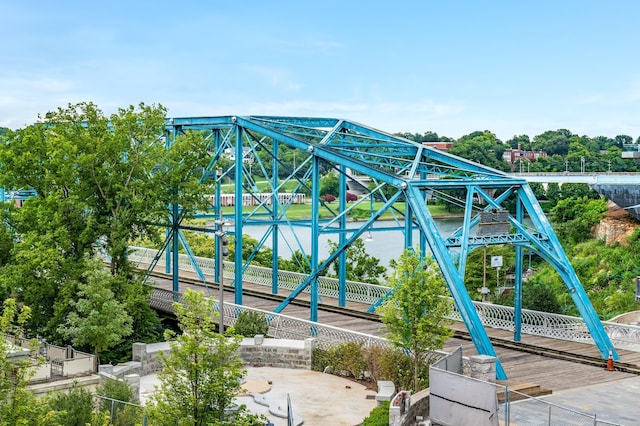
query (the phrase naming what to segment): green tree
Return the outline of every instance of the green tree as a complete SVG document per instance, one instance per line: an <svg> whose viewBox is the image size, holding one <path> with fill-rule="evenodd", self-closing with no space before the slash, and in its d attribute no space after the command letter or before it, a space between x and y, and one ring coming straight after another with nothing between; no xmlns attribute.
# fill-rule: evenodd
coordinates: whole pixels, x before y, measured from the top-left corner
<svg viewBox="0 0 640 426"><path fill-rule="evenodd" d="M534 137L531 146L533 150L546 152L550 156L556 154L563 156L567 155L569 150L570 138L573 134L568 130L564 129L560 129L556 131L548 131Z"/></svg>
<svg viewBox="0 0 640 426"><path fill-rule="evenodd" d="M0 317L0 425L6 425L39 424L40 414L38 405L33 394L27 390L28 381L32 374L32 363L36 358L31 358L35 353L35 349L37 345L33 345L28 357L16 357L16 346L12 345L7 338L7 333L22 338L22 328L28 321L30 314L30 309L25 306L19 309L15 300L10 298L4 301L2 313Z"/></svg>
<svg viewBox="0 0 640 426"><path fill-rule="evenodd" d="M482 164L500 170L508 170L508 165L502 159L505 147L497 137L492 133L488 131L480 132L478 131L462 137L455 142L449 152L453 154Z"/></svg>
<svg viewBox="0 0 640 426"><path fill-rule="evenodd" d="M299 249L296 249L291 255L290 259L283 259L279 260L279 268L284 270L303 273L307 274L311 272L311 259L310 255L306 255L302 253Z"/></svg>
<svg viewBox="0 0 640 426"><path fill-rule="evenodd" d="M586 240L591 237L591 231L594 226L599 223L607 209L606 202L604 198L592 200L586 197L580 198L571 198L560 200L552 210L553 215L551 219L555 225L556 232L561 239L571 244L575 244Z"/></svg>
<svg viewBox="0 0 640 426"><path fill-rule="evenodd" d="M86 389L75 384L66 392L56 392L48 396L46 403L49 414L47 423L53 425L78 426L92 425L92 414L93 408L92 404L93 396L91 392Z"/></svg>
<svg viewBox="0 0 640 426"><path fill-rule="evenodd" d="M380 285L386 278L386 268L380 264L380 259L370 255L366 251L365 245L362 239L356 239L346 250L346 258L345 267L347 280L375 284ZM329 273L329 276L338 276L337 272L340 266L340 261L338 257L329 267L334 271ZM338 249L338 243L328 240L331 255Z"/></svg>
<svg viewBox="0 0 640 426"><path fill-rule="evenodd" d="M320 197L325 195L330 194L337 197L340 193L339 176L335 173L332 172L328 173L320 179Z"/></svg>
<svg viewBox="0 0 640 426"><path fill-rule="evenodd" d="M161 106L138 105L120 109L108 117L93 103L78 103L48 114L43 123L38 123L18 132L11 142L0 146L0 184L12 188L31 187L37 192L41 211L24 224L33 229L35 224L52 230L65 229L60 245L64 244L65 256L79 259L96 247L103 246L110 255L113 274L122 269L127 270L126 251L129 240L158 231L155 224L166 222L166 206L177 202L186 213L206 205L206 191L196 191L208 161L207 143L201 133L188 133L177 138L168 149L163 139L166 110Z"/></svg>
<svg viewBox="0 0 640 426"><path fill-rule="evenodd" d="M175 312L182 335L176 335L170 331L165 332L166 340L172 340L170 354L160 356L163 370L158 374L161 384L159 389L152 397L148 406L150 419L154 425L203 425L218 425L233 420L237 425L252 418L242 406L233 414L227 414L241 387L240 379L244 376L245 372L242 367L242 362L236 353L239 343L238 338L229 338L216 333L217 315L212 309L212 303L201 293L188 290L183 296L184 304L174 303Z"/></svg>
<svg viewBox="0 0 640 426"><path fill-rule="evenodd" d="M124 403L138 404L137 398L132 389L126 382L118 380L105 380L101 386L96 389L96 394L110 399L103 399L100 405L100 411L109 415L111 424L118 426L126 426L143 424L143 408Z"/></svg>
<svg viewBox="0 0 640 426"><path fill-rule="evenodd" d="M205 169L211 157L203 132L187 132L166 141L164 124L166 110L161 106L141 104L120 109L108 117L93 103L80 103L49 113L43 121L16 132L8 143L0 145L0 185L12 188L33 188L38 196L30 200L20 209L8 209L5 221L15 237L9 261L5 263L0 274L0 294L15 294L19 301L32 307L34 314L29 325L30 331L60 344L67 343L58 331L70 312L71 301L76 299L77 285L88 266L84 260L98 253L107 254L111 261L111 274L119 277L112 290L134 319L135 337L138 341L147 341L157 333L159 321L146 302L147 294L136 279L126 258L128 244L139 236L158 241L159 224L167 224L167 205L178 204L186 218L207 204L207 182Z"/></svg>
<svg viewBox="0 0 640 426"><path fill-rule="evenodd" d="M421 257L412 250L405 250L395 264L393 273L389 279L389 283L392 287L392 294L378 309L381 319L387 327L387 337L395 346L408 352L412 358L413 390L417 392L422 388L419 378L419 372L424 365L430 364L429 353L443 347L444 342L454 334L448 325L452 322L447 318L452 309L451 303L448 298L444 297L448 293L444 281L434 260L430 258Z"/></svg>
<svg viewBox="0 0 640 426"><path fill-rule="evenodd" d="M110 288L114 279L106 269L96 262L91 262L92 266L83 276L83 281L78 284L77 301L71 301L72 309L66 319L66 323L60 326L60 333L72 340L73 344L83 347L90 347L96 357L96 363L101 352L121 342L124 338L132 333L131 318L122 304L116 300L114 294Z"/></svg>

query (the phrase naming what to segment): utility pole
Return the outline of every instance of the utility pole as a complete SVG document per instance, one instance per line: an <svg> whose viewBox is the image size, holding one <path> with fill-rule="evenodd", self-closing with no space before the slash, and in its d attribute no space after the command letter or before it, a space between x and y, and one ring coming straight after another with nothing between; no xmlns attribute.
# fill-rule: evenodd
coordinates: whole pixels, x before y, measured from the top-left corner
<svg viewBox="0 0 640 426"><path fill-rule="evenodd" d="M217 238L217 252L216 254L218 262L219 278L219 334L224 334L224 272L224 258L229 255L228 244L228 239L223 228L225 223L220 209L219 215L219 219L215 221L216 229L215 234Z"/></svg>

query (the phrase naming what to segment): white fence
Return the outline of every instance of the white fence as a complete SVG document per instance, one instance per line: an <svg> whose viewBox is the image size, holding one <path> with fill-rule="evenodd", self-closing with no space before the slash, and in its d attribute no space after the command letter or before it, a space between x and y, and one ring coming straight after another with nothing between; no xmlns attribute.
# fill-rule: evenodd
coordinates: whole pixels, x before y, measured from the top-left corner
<svg viewBox="0 0 640 426"><path fill-rule="evenodd" d="M585 343L594 343L582 318L536 311L524 309L522 313L522 333ZM473 302L484 326L493 328L514 331L514 307L478 302ZM615 347L640 352L640 326L620 324L612 322L602 322L603 326ZM387 294L391 288L384 286L348 281L346 285L346 300L371 305ZM272 283L272 269L256 266L249 266L243 274L243 282L267 287L270 291ZM291 291L302 283L308 275L289 271L278 271L278 288ZM320 277L318 283L320 297L337 300L339 292L339 282L336 278ZM129 260L138 264L150 264L157 250L130 246ZM207 279L213 280L215 263L213 259L196 257L196 261ZM195 273L195 271L186 254L179 254L180 271ZM225 282L231 282L235 277L235 262L225 262L224 269ZM452 318L457 321L463 321L458 311L454 311ZM309 287L303 292L310 292Z"/></svg>

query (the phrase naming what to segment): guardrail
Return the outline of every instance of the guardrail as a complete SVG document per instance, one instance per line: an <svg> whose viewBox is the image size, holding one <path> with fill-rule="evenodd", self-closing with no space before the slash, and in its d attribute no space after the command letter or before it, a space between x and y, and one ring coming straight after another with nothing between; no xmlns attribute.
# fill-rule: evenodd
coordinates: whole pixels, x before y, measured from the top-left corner
<svg viewBox="0 0 640 426"><path fill-rule="evenodd" d="M387 339L363 333L348 330L323 324L246 306L229 303L223 303L225 327L234 325L239 314L244 311L258 312L264 315L269 325L268 335L275 338L302 340L313 337L317 344L321 348L340 343L353 342L362 344L366 347L378 345L383 346L391 346ZM174 302L182 303L182 294L167 290L154 288L152 294L150 303L153 308L172 313ZM215 312L219 312L219 304L214 301L213 308Z"/></svg>
<svg viewBox="0 0 640 426"><path fill-rule="evenodd" d="M594 344L587 327L582 318L523 309L522 314L522 333L578 342ZM512 307L474 301L474 305L484 326L493 328L514 331L514 311ZM640 352L640 326L620 324L612 322L601 322L615 347ZM387 294L391 288L384 286L347 281L346 300L371 305ZM243 281L253 284L271 288L271 269L257 266L249 266L243 274ZM279 271L278 284L280 289L293 290L306 278L305 274L287 271ZM321 276L319 280L319 296L334 299L338 299L338 279ZM156 250L137 247L130 247L129 260L141 264L149 264L155 255ZM199 266L207 278L213 280L214 270L214 259L196 257ZM179 254L180 269L187 272L196 273L185 254ZM232 281L235 277L235 263L225 262L224 277ZM458 321L463 321L458 311L454 310L451 319Z"/></svg>

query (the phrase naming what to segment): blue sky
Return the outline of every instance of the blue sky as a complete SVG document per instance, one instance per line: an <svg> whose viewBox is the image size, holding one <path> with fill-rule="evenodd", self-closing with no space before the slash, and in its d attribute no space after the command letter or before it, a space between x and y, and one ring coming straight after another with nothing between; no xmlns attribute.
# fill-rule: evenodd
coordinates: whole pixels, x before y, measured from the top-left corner
<svg viewBox="0 0 640 426"><path fill-rule="evenodd" d="M148 1L0 1L0 37L3 45L0 57L0 126L20 128L37 120L38 115L75 101L93 101L109 114L122 107L141 102L164 104L170 117L261 114L268 115L324 116L350 119L385 131L434 132L456 138L476 130L492 130L502 141L524 133L532 137L547 130L566 128L574 133L591 136L640 135L640 37L637 24L640 1L347 1L186 1L180 2Z"/></svg>

